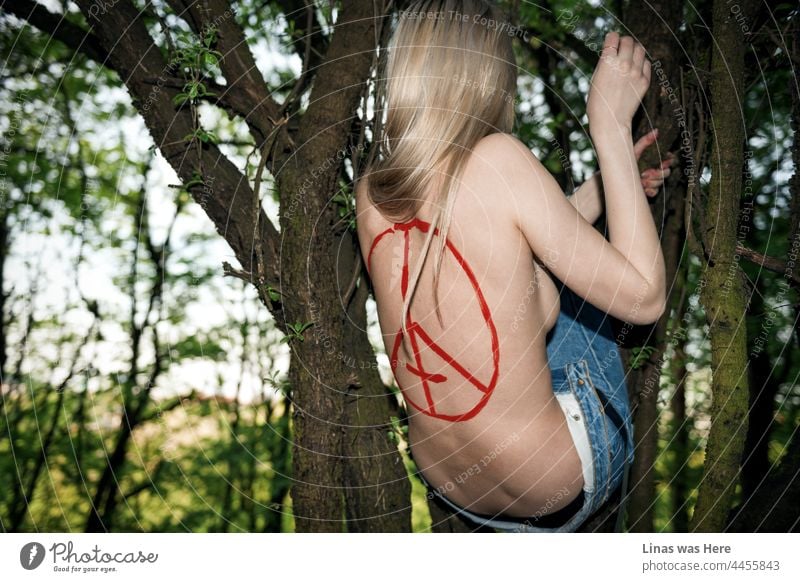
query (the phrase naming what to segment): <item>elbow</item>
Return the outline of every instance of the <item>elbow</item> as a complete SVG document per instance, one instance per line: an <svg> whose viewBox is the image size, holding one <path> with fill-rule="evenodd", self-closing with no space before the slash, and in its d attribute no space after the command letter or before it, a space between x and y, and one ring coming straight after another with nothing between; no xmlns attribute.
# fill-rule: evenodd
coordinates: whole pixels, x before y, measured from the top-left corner
<svg viewBox="0 0 800 582"><path fill-rule="evenodd" d="M656 324L666 311L667 303L665 294L661 293L650 302L647 306L642 308L640 315L641 315L641 325Z"/></svg>
<svg viewBox="0 0 800 582"><path fill-rule="evenodd" d="M664 314L667 308L667 297L666 286L662 277L654 280L647 280L646 278L639 289L636 306L639 308L635 318L639 320L630 322L639 325L651 325L657 323Z"/></svg>

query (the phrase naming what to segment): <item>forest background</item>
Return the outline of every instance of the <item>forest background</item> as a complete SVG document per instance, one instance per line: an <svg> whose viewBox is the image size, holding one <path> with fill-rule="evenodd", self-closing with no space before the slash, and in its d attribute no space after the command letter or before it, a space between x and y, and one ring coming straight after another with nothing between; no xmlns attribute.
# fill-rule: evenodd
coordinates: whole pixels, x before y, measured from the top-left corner
<svg viewBox="0 0 800 582"><path fill-rule="evenodd" d="M427 497L407 452L404 410L382 346L373 299L356 238L352 183L363 169L379 126L378 57L405 2L301 0L15 0L0 2L0 129L0 531L469 531L473 529ZM615 321L634 410L636 453L624 522L625 531L797 531L800 520L800 418L797 251L800 244L800 93L796 71L800 58L800 20L796 3L719 0L596 3L584 0L500 1L512 33L519 72L515 131L569 192L593 174L597 165L586 127L585 98L605 32L616 29L641 41L653 63L653 83L634 125L635 138L658 126L660 139L641 159L642 168L653 167L670 151L678 153L678 166L651 204L662 240L669 281L669 307L657 324L643 327ZM612 530L620 505L617 496L582 528L586 532Z"/></svg>

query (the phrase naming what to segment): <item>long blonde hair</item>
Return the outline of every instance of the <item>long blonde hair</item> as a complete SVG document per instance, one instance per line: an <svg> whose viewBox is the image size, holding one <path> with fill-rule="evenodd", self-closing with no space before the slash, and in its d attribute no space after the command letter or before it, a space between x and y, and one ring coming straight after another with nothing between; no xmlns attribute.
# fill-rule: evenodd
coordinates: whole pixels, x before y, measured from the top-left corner
<svg viewBox="0 0 800 582"><path fill-rule="evenodd" d="M438 229L433 280L437 318L442 323L438 297L439 274L459 181L471 151L481 138L495 132L512 132L517 73L508 21L503 19L498 10L485 0L419 0L401 13L391 38L378 82L386 98L386 122L381 135L374 136L379 157L369 163L363 175L369 175L368 197L382 215L393 222L405 222L414 218L424 202L424 193L439 172L444 172L442 186L434 195L433 204L436 209L404 301L402 316L402 331L407 334L406 319L434 234ZM376 111L377 120L383 111Z"/></svg>

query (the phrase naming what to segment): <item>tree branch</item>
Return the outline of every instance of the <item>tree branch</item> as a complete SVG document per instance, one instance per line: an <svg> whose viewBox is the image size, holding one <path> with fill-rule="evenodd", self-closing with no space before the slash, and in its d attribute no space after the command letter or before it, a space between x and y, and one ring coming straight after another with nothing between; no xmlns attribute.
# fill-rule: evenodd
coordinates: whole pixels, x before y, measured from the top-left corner
<svg viewBox="0 0 800 582"><path fill-rule="evenodd" d="M64 15L52 13L43 6L32 0L15 0L11 2L6 2L0 5L0 9L28 23L50 37L58 40L74 51L82 53L98 63L104 64L109 55L95 35L66 19Z"/></svg>
<svg viewBox="0 0 800 582"><path fill-rule="evenodd" d="M194 132L192 116L187 106L176 109L173 100L179 89L165 85L153 86L152 80L172 76L171 68L159 51L130 0L118 0L113 9L101 15L92 10L93 0L77 0L78 5L95 31L100 42L109 54L106 65L115 70L126 86L156 144L184 183L195 182L190 191L195 200L211 219L216 228L233 250L243 269L252 272L255 266L256 246L261 246L268 270L266 281L274 286L278 278L278 254L279 234L263 210L255 217L252 206L253 192L237 167L212 143L204 143L201 151L202 167L212 169L198 184L195 179L201 167L196 155L187 156L189 146L184 137Z"/></svg>
<svg viewBox="0 0 800 582"><path fill-rule="evenodd" d="M310 84L314 73L320 65L329 48L329 38L323 34L313 3L309 3L308 0L277 0L277 4L281 7L287 20L295 23L294 29L297 33L296 37L292 38L292 45L297 55L302 59L303 69L296 85L293 89L291 95L296 97L303 94ZM287 102L292 100L290 96Z"/></svg>
<svg viewBox="0 0 800 582"><path fill-rule="evenodd" d="M762 254L739 243L736 245L736 253L742 256L752 262L768 270L778 273L785 274L787 270L787 264L784 260ZM791 280L800 285L800 275L795 270L791 270Z"/></svg>

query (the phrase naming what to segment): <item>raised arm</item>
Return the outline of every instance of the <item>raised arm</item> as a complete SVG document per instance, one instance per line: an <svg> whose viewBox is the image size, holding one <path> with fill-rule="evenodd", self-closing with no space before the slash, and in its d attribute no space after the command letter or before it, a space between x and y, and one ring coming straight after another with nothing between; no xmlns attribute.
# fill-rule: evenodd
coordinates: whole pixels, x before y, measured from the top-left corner
<svg viewBox="0 0 800 582"><path fill-rule="evenodd" d="M650 61L646 59L644 47L630 37L621 37L616 33L609 33L605 38L603 52L592 79L587 108L591 133L597 152L603 185L610 242L630 263L646 282L646 295L660 307L657 314L662 313L665 302L666 278L664 261L659 238L640 179L631 133L632 119L650 84Z"/></svg>
<svg viewBox="0 0 800 582"><path fill-rule="evenodd" d="M603 183L610 241L593 228L567 199L554 178L529 149L512 135L497 133L484 138L478 147L485 150L480 155L497 173L499 194L506 200L510 218L523 234L532 250L553 274L579 295L600 309L622 320L637 324L656 322L665 309L666 279L664 260L657 231L645 195L637 167L630 127L633 115L649 85L649 63L644 58L644 49L623 38L617 52L615 32L606 37L607 47L593 78L588 106L591 132L596 144Z"/></svg>
<svg viewBox="0 0 800 582"><path fill-rule="evenodd" d="M649 269L650 281L637 267L626 254L609 241L583 217L569 201L553 176L526 145L510 134L496 133L483 138L476 149L486 164L491 165L497 178L497 195L505 204L511 222L520 230L534 254L559 279L577 294L600 309L622 320L641 325L655 322L664 310L664 275L660 277ZM650 264L663 264L659 247L651 241L637 241L637 250L644 246L653 250L654 255L644 262ZM654 225L652 232L644 231L644 235L655 235ZM631 196L635 192L631 185ZM612 232L618 234L619 227Z"/></svg>

